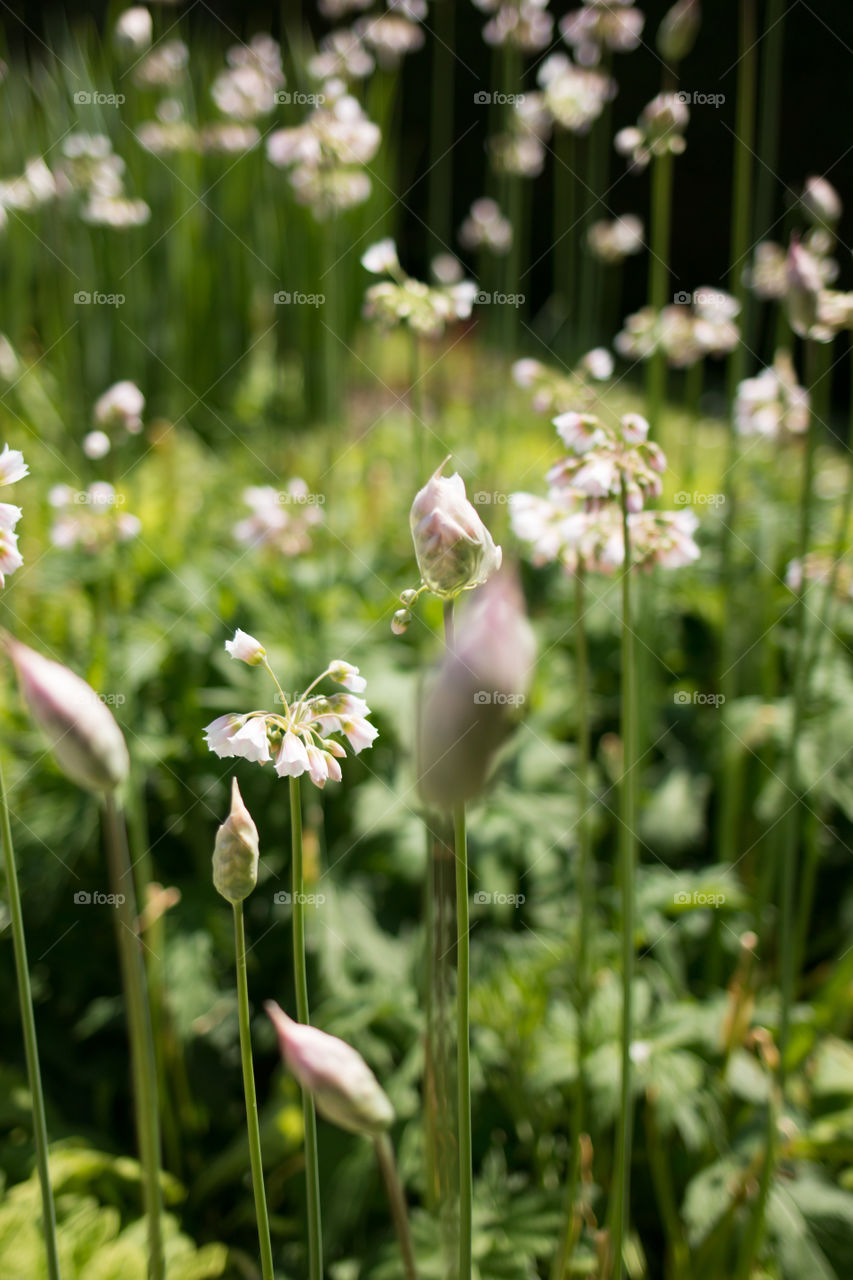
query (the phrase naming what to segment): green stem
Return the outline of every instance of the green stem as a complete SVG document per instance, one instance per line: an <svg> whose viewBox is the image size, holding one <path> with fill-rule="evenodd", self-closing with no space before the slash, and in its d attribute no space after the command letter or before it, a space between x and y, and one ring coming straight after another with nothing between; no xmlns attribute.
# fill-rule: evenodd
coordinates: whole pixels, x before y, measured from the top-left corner
<svg viewBox="0 0 853 1280"><path fill-rule="evenodd" d="M407 1280L417 1280L414 1251L409 1222L405 1195L400 1181L392 1146L386 1133L374 1139L374 1145L380 1170L385 1184L392 1218L402 1254L404 1273Z"/></svg>
<svg viewBox="0 0 853 1280"><path fill-rule="evenodd" d="M574 317L578 231L576 226L577 216L576 210L578 183L575 173L575 134L563 129L557 131L555 142L553 228L554 253L553 258L553 292L556 304L560 304L566 330L567 347L571 352L574 342Z"/></svg>
<svg viewBox="0 0 853 1280"><path fill-rule="evenodd" d="M36 1162L41 1192L44 1236L49 1280L61 1280L56 1234L56 1218L49 1171L48 1136L33 1005L28 966L23 918L8 806L3 775L0 768L0 819L4 849L5 867L16 971L19 1004L31 1101Z"/></svg>
<svg viewBox="0 0 853 1280"><path fill-rule="evenodd" d="M434 7L434 24L436 37L432 42L432 104L430 128L429 221L432 254L445 251L452 238L452 189L453 185L452 162L454 103L453 90L454 86L455 0L439 0Z"/></svg>
<svg viewBox="0 0 853 1280"><path fill-rule="evenodd" d="M689 417L686 426L684 443L685 453L683 467L684 487L690 493L695 482L696 468L697 432L704 377L704 360L698 359L688 368L685 380L685 406Z"/></svg>
<svg viewBox="0 0 853 1280"><path fill-rule="evenodd" d="M410 382L409 405L412 434L412 454L416 470L415 490L425 483L424 466L424 431L425 431L420 383L420 358L418 333L410 329Z"/></svg>
<svg viewBox="0 0 853 1280"><path fill-rule="evenodd" d="M623 758L620 803L621 886L622 894L622 995L620 1125L617 1138L613 1240L613 1254L616 1276L624 1275L623 1247L630 1221L630 1179L633 1125L632 1072L631 1048L633 1035L634 901L636 854L635 664L631 588L631 550L627 490L624 477L622 483L622 521L624 548L622 583L622 697L621 726Z"/></svg>
<svg viewBox="0 0 853 1280"><path fill-rule="evenodd" d="M779 127L786 0L767 0L763 38L761 42L762 58L761 107L757 150L760 162L756 178L754 238L756 243L766 235L772 222L774 188L777 182Z"/></svg>
<svg viewBox="0 0 853 1280"><path fill-rule="evenodd" d="M786 1092L787 1051L790 1027L790 1014L795 992L796 978L794 920L801 810L800 785L796 759L806 702L806 575L802 573L794 612L795 634L794 665L791 694L792 710L787 755L785 803L791 795L793 800L783 825L780 896L781 1008L779 1034L779 1086L781 1103L784 1107ZM804 567L811 534L813 476L817 425L812 419L806 434L799 518L798 557ZM805 350L812 370L816 361L815 343L809 342Z"/></svg>
<svg viewBox="0 0 853 1280"><path fill-rule="evenodd" d="M669 1263L666 1273L670 1280L676 1280L685 1275L689 1257L689 1251L682 1227L668 1159L657 1124L655 1104L651 1097L647 1097L645 1111L645 1122L649 1168L668 1243Z"/></svg>
<svg viewBox="0 0 853 1280"><path fill-rule="evenodd" d="M670 276L669 261L671 230L673 176L673 154L667 151L653 160L652 178L649 304L657 314L668 302ZM651 429L660 438L661 418L665 396L667 369L663 349L656 349L647 363L647 390L648 412Z"/></svg>
<svg viewBox="0 0 853 1280"><path fill-rule="evenodd" d="M117 937L126 1008L134 1085L134 1101L136 1125L143 1175L145 1206L148 1224L149 1261L148 1272L150 1280L164 1280L165 1275L161 1227L160 1142L156 1065L145 969L137 925L137 911L124 817L114 793L107 793L104 801L106 849L112 890L116 897L118 916Z"/></svg>
<svg viewBox="0 0 853 1280"><path fill-rule="evenodd" d="M459 1280L466 1280L471 1274L472 1246L472 1215L473 1193L471 1101L470 1082L470 1029L469 1024L470 940L466 820L464 804L460 804L454 814L454 848L456 863L457 918L457 1008L460 1225L459 1238Z"/></svg>
<svg viewBox="0 0 853 1280"><path fill-rule="evenodd" d="M292 845L292 898L293 948L297 1014L299 1022L305 1025L310 1023L305 944L304 883L301 798L299 777L289 777ZM309 1247L309 1280L323 1280L322 1237L316 1115L312 1096L308 1090L302 1090L305 1139L306 1182Z"/></svg>
<svg viewBox="0 0 853 1280"><path fill-rule="evenodd" d="M234 902L233 906L237 979L239 1028L242 1069L247 1118L249 1147L253 1189L257 1221L263 1280L274 1280L274 1271L267 1204L265 1194L263 1164L252 1052L246 956L246 944L242 902Z"/></svg>
<svg viewBox="0 0 853 1280"><path fill-rule="evenodd" d="M585 1064L587 1044L586 1025L589 993L588 944L592 923L592 883L589 776L590 756L589 667L585 607L585 575L582 563L575 574L575 651L578 716L577 740L578 752L577 776L579 812L577 825L578 857L576 882L578 886L579 918L577 975L578 1062L572 1126L573 1152L563 1211L563 1229L551 1274L552 1280L562 1280L566 1277L579 1232L579 1220L575 1209L582 1154L581 1139L585 1129Z"/></svg>
<svg viewBox="0 0 853 1280"><path fill-rule="evenodd" d="M757 76L757 47L756 0L740 0L736 121L735 125L733 191L731 234L731 260L730 291L741 304L741 327L744 335L748 336L750 327L751 297L743 278L744 259L751 241L753 177ZM744 376L747 351L745 343L741 340L733 350L729 359L729 389L730 395Z"/></svg>

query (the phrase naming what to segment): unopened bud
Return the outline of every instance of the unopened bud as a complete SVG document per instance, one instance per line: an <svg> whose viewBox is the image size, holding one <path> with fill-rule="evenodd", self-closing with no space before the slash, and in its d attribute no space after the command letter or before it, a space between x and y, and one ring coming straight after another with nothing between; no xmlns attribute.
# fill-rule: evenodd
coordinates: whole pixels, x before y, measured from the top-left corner
<svg viewBox="0 0 853 1280"><path fill-rule="evenodd" d="M391 623L392 632L396 635L401 635L405 633L409 626L412 620L412 614L408 609L403 608L396 611L393 615Z"/></svg>
<svg viewBox="0 0 853 1280"><path fill-rule="evenodd" d="M787 258L788 304L789 321L794 332L803 337L812 337L818 322L818 301L823 285L818 263L810 252L795 238L791 241Z"/></svg>
<svg viewBox="0 0 853 1280"><path fill-rule="evenodd" d="M275 1027L283 1060L302 1087L311 1094L318 1112L327 1120L350 1132L375 1137L387 1130L394 1120L394 1111L390 1101L371 1070L358 1052L343 1041L316 1028L295 1022L274 1002L266 1002L265 1008Z"/></svg>
<svg viewBox="0 0 853 1280"><path fill-rule="evenodd" d="M490 576L500 568L502 555L475 509L467 499L463 479L457 474L444 478L441 473L449 458L445 460L416 496L410 512L410 524L418 565L424 582L429 589L439 596L451 599L462 591L485 583Z"/></svg>
<svg viewBox="0 0 853 1280"><path fill-rule="evenodd" d="M23 694L35 722L44 735L59 766L72 781L85 789L98 792L112 792L126 780L129 772L129 758L124 737L110 710L87 683L63 665L49 659L16 640L8 638L5 645L18 674Z"/></svg>
<svg viewBox="0 0 853 1280"><path fill-rule="evenodd" d="M482 589L459 620L454 647L447 652L435 676L427 684L421 713L418 736L418 781L424 801L447 810L481 792L493 756L512 726L514 712L523 704L530 682L535 653L533 634L524 612L522 594L514 577L504 572Z"/></svg>
<svg viewBox="0 0 853 1280"><path fill-rule="evenodd" d="M842 211L842 203L837 191L825 178L814 176L807 179L800 200L801 207L810 221L818 225L834 227L841 217Z"/></svg>
<svg viewBox="0 0 853 1280"><path fill-rule="evenodd" d="M657 47L663 59L670 64L678 63L692 51L698 32L701 21L701 10L699 0L678 0L662 19L657 35Z"/></svg>
<svg viewBox="0 0 853 1280"><path fill-rule="evenodd" d="M409 609L416 601L418 594L417 590L413 589L405 589L400 596L400 601L404 608Z"/></svg>
<svg viewBox="0 0 853 1280"><path fill-rule="evenodd" d="M257 883L259 854L259 840L257 828L243 801L235 776L232 780L231 808L228 818L217 830L213 855L213 883L218 892L233 904L244 900L254 889Z"/></svg>

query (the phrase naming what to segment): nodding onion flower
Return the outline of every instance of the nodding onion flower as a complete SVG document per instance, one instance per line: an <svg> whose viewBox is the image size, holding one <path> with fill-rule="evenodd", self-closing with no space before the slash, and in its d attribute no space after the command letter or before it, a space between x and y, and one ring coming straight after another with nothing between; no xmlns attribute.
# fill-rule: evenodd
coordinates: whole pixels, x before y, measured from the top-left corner
<svg viewBox="0 0 853 1280"><path fill-rule="evenodd" d="M209 749L222 758L244 758L263 765L272 761L277 775L298 777L307 772L316 787L323 788L328 778L339 782L342 775L338 760L347 756L341 737L348 742L354 754L372 745L379 732L367 720L370 710L366 702L352 694L364 691L366 685L357 668L341 660L334 661L300 694L290 700L286 698L268 662L265 649L258 640L239 629L225 647L232 658L265 668L275 683L281 709L274 711L260 710L247 713L229 713L214 720L204 730ZM326 677L354 692L329 695L312 694L312 690Z"/></svg>
<svg viewBox="0 0 853 1280"><path fill-rule="evenodd" d="M810 395L806 389L798 385L792 359L787 351L778 351L772 367L766 368L754 377L743 380L738 387L735 402L735 425L739 434L746 436L761 436L774 440L783 435L802 435L808 428L810 417Z"/></svg>
<svg viewBox="0 0 853 1280"><path fill-rule="evenodd" d="M15 504L0 503L0 587L5 586L5 578L23 565L23 559L18 549L18 538L14 531L23 512ZM13 484L28 474L28 468L20 451L11 449L5 443L0 458L0 487Z"/></svg>
<svg viewBox="0 0 853 1280"><path fill-rule="evenodd" d="M362 266L372 274L392 277L368 288L365 297L364 316L387 328L404 323L415 333L427 337L438 338L443 334L447 323L469 318L478 289L472 281L464 280L446 285L431 286L407 276L401 267L394 241L390 238L378 242L367 249L361 257Z"/></svg>
<svg viewBox="0 0 853 1280"><path fill-rule="evenodd" d="M660 93L643 108L636 126L628 127L619 131L614 140L615 150L629 158L629 169L638 172L646 168L652 158L669 153L676 155L682 154L687 147L683 134L689 122L689 111L681 95L674 93Z"/></svg>

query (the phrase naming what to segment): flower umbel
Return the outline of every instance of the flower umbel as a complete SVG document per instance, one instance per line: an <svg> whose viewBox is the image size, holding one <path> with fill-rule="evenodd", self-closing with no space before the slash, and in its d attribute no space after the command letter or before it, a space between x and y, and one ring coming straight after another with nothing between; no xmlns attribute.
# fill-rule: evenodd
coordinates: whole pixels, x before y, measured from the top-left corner
<svg viewBox="0 0 853 1280"><path fill-rule="evenodd" d="M365 684L356 667L341 660L332 663L296 698L288 701L270 666L260 642L238 630L233 640L225 643L231 656L266 668L275 683L282 709L274 711L260 710L242 714L234 712L218 717L204 729L208 748L222 758L243 758L262 764L272 761L279 777L298 777L307 772L315 785L322 789L328 779L340 781L342 775L338 760L347 754L340 738L346 739L354 755L371 745L378 734L367 718L371 711L365 701L349 692L330 695L312 694L312 690L325 678L333 679L350 690L363 691Z"/></svg>

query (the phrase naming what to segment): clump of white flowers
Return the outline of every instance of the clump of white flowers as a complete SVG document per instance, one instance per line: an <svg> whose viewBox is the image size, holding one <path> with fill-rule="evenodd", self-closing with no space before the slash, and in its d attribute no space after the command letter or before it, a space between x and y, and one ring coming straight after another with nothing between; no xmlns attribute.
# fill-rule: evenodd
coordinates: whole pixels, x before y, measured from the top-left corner
<svg viewBox="0 0 853 1280"><path fill-rule="evenodd" d="M553 30L553 18L547 11L548 0L473 0L476 7L491 16L483 30L483 37L486 43L493 46L512 45L526 53L537 53L551 44Z"/></svg>
<svg viewBox="0 0 853 1280"><path fill-rule="evenodd" d="M607 102L615 97L617 89L615 80L607 74L591 68L575 66L565 54L555 53L548 57L539 68L537 79L543 91L544 104L557 126L577 134L585 134L601 115Z"/></svg>
<svg viewBox="0 0 853 1280"><path fill-rule="evenodd" d="M15 529L22 515L21 509L14 504L3 502L0 506L0 586L5 586L6 576L14 572L23 565L23 559L18 549L18 538ZM11 449L6 443L0 456L0 486L12 485L27 475L29 470L20 451Z"/></svg>
<svg viewBox="0 0 853 1280"><path fill-rule="evenodd" d="M614 145L619 153L628 157L630 169L640 171L646 168L652 158L670 153L674 155L682 154L686 148L684 133L689 122L689 110L680 96L674 93L660 93L645 106L636 125L619 130L614 140Z"/></svg>
<svg viewBox="0 0 853 1280"><path fill-rule="evenodd" d="M632 52L639 46L644 23L644 16L633 4L633 0L584 0L584 7L569 13L560 21L560 31L564 40L573 48L577 61L583 65L594 66L599 63L604 49L616 52Z"/></svg>
<svg viewBox="0 0 853 1280"><path fill-rule="evenodd" d="M473 282L465 280L448 285L429 285L407 276L400 265L394 240L385 239L369 247L362 256L361 263L372 274L392 277L369 287L365 294L364 315L387 328L403 323L418 335L436 338L442 335L447 324L470 317L478 289Z"/></svg>
<svg viewBox="0 0 853 1280"><path fill-rule="evenodd" d="M371 711L364 700L354 695L364 690L366 685L357 668L341 660L334 661L299 695L290 699L286 697L269 664L265 649L257 639L238 629L226 648L232 658L265 668L275 684L280 707L274 711L260 710L247 713L228 713L212 721L204 731L209 749L222 758L244 758L263 765L272 761L276 775L298 777L307 772L315 785L322 789L328 779L339 781L342 775L338 761L347 754L340 738L346 739L355 754L372 745L378 732L367 718ZM311 693L327 677L351 692L328 695Z"/></svg>
<svg viewBox="0 0 853 1280"><path fill-rule="evenodd" d="M381 140L380 128L368 119L357 99L347 92L343 81L330 81L324 84L321 99L301 125L274 131L266 138L267 157L275 166L289 171L289 180L298 202L308 205L319 220L362 203L369 197L372 187L370 178L363 168L374 158Z"/></svg>
<svg viewBox="0 0 853 1280"><path fill-rule="evenodd" d="M587 235L588 248L595 258L607 264L617 264L627 257L638 253L644 248L644 230L642 220L635 215L627 214L611 220L598 220L590 225Z"/></svg>
<svg viewBox="0 0 853 1280"><path fill-rule="evenodd" d="M555 414L567 410L568 406L594 400L596 392L593 384L608 380L613 375L614 363L612 354L605 348L594 348L582 356L574 371L568 376L532 358L524 358L515 362L512 367L513 380L518 387L532 392L533 407L537 412Z"/></svg>
<svg viewBox="0 0 853 1280"><path fill-rule="evenodd" d="M304 553L311 548L310 530L322 521L322 511L303 478L293 478L282 491L270 486L250 486L244 489L242 497L251 514L236 524L233 529L234 538L243 545L260 548L268 548L279 554L289 557Z"/></svg>
<svg viewBox="0 0 853 1280"><path fill-rule="evenodd" d="M426 15L426 0L388 0L387 12L359 19L353 24L353 31L364 43L372 49L381 68L388 71L395 71L402 58L422 48L424 44L424 34L420 22Z"/></svg>
<svg viewBox="0 0 853 1280"><path fill-rule="evenodd" d="M138 517L122 509L124 498L107 482L97 481L84 490L74 490L66 484L54 486L48 494L48 500L56 513L50 532L50 539L55 547L66 550L77 549L95 555L112 545L131 541L140 534L142 526Z"/></svg>
<svg viewBox="0 0 853 1280"><path fill-rule="evenodd" d="M459 228L459 241L465 249L471 251L485 249L497 255L505 255L511 247L513 232L511 223L502 213L496 201L488 197L482 197L472 202L469 213Z"/></svg>
<svg viewBox="0 0 853 1280"><path fill-rule="evenodd" d="M270 114L276 106L276 94L285 83L279 43L267 34L257 34L246 44L237 44L228 49L226 56L227 68L218 74L211 85L211 97L223 115L240 122L249 122Z"/></svg>
<svg viewBox="0 0 853 1280"><path fill-rule="evenodd" d="M736 322L741 306L733 296L721 290L704 287L695 291L688 302L671 304L658 311L651 307L646 307L626 318L623 329L613 342L617 352L629 359L646 359L661 351L670 365L675 368L687 368L708 356L719 357L733 351L740 339L740 330Z"/></svg>
<svg viewBox="0 0 853 1280"><path fill-rule="evenodd" d="M545 141L551 129L553 121L541 92L526 93L516 101L510 114L508 129L489 138L488 149L492 165L496 172L534 178L542 172L545 156Z"/></svg>
<svg viewBox="0 0 853 1280"><path fill-rule="evenodd" d="M189 60L189 48L182 39L161 40L133 69L133 80L140 88L173 88L181 83L185 77Z"/></svg>
<svg viewBox="0 0 853 1280"><path fill-rule="evenodd" d="M739 384L735 402L735 424L739 433L746 436L759 436L774 440L786 434L801 435L808 429L810 417L810 393L798 384L792 360L788 352L779 350L775 357L773 365Z"/></svg>
<svg viewBox="0 0 853 1280"><path fill-rule="evenodd" d="M314 80L323 81L336 78L346 81L365 78L371 74L375 65L374 57L366 47L363 38L356 30L349 28L336 30L329 33L321 39L318 52L308 60L308 72Z"/></svg>

